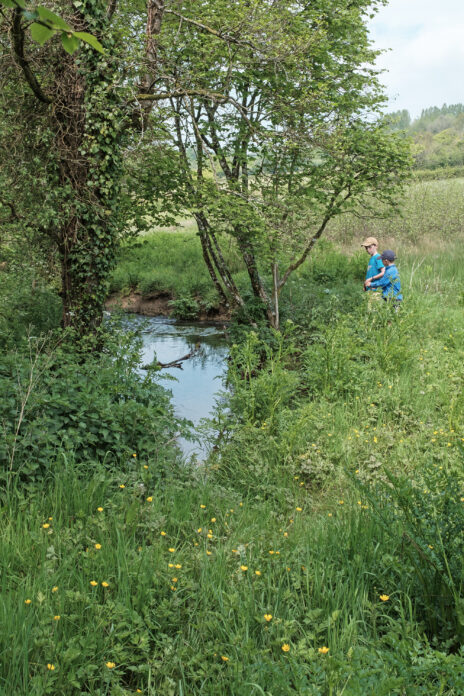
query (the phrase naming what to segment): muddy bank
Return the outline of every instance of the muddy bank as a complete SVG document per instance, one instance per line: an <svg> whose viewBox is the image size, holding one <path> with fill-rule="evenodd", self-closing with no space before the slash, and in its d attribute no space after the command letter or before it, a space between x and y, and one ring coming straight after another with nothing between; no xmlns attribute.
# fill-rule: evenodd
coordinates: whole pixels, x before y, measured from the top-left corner
<svg viewBox="0 0 464 696"><path fill-rule="evenodd" d="M148 295L143 295L139 292L133 291L126 295L121 295L117 293L110 295L105 304L107 310L120 309L125 312L138 314L151 317L160 316L172 317L172 311L171 301L175 299L170 293L155 293ZM201 321L211 320L218 321L225 321L230 320L231 313L229 308L220 306L207 312L200 312L196 318Z"/></svg>

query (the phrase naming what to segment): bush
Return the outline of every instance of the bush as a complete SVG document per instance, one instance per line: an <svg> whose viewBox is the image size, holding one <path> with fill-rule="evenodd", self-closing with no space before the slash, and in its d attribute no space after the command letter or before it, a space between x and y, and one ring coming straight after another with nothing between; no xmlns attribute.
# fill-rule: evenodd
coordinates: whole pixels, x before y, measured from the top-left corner
<svg viewBox="0 0 464 696"><path fill-rule="evenodd" d="M429 637L445 647L462 645L464 638L464 477L461 466L443 465L430 458L411 477L384 471L386 478L369 487L360 486L370 502L372 514L392 538L400 541L396 566L399 577L392 580L391 585L397 581L413 599L418 620L422 621Z"/></svg>
<svg viewBox="0 0 464 696"><path fill-rule="evenodd" d="M108 462L127 462L133 454L143 457L155 457L161 447L175 457L175 447L171 444L175 431L183 425L174 418L168 394L157 382L153 371L147 371L142 378L139 371L140 345L133 334L113 332L101 355L78 355L59 345L52 350L47 342L29 341L30 353L22 352L4 355L0 360L0 422L4 437L0 445L0 465L3 472L12 471L23 479L29 480L42 475L53 463L60 452L73 452L76 465L85 471L92 459L104 459Z"/></svg>

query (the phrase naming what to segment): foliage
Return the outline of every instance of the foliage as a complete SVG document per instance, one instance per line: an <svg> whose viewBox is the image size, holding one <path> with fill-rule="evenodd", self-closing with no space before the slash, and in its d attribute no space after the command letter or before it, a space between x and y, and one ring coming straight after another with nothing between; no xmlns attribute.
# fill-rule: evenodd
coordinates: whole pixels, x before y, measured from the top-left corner
<svg viewBox="0 0 464 696"><path fill-rule="evenodd" d="M186 206L196 218L205 261L219 295L241 308L246 303L223 256L217 233L224 232L235 240L248 274L251 291L264 307L269 325L279 328L279 295L293 272L303 263L331 219L346 211L368 206L373 198L393 202L408 168L408 146L372 117L383 100L374 70L365 68L373 62L376 54L369 45L365 22L367 15L377 9L378 2L347 3L343 0L330 6L326 3L299 3L291 9L282 4L235 3L233 8L219 1L205 7L204 23L211 29L203 33L190 13L182 24L166 22L166 33L159 38L166 54L164 69L167 90L174 80L180 88L171 103L175 143L185 172ZM224 35L224 22L243 28L232 49L217 38ZM174 31L178 50L172 49Z"/></svg>
<svg viewBox="0 0 464 696"><path fill-rule="evenodd" d="M430 638L437 642L460 646L464 638L463 546L464 542L464 478L461 466L449 466L431 457L410 478L385 470L386 480L369 489L362 489L369 499L373 514L393 537L402 540L402 554L404 561L401 572L403 583L405 574L411 575L411 590L418 618L422 621ZM459 444L460 451L464 455L464 448Z"/></svg>
<svg viewBox="0 0 464 696"><path fill-rule="evenodd" d="M125 469L133 453L154 457L161 446L174 455L173 434L179 428L186 430L173 416L167 393L157 382L152 371L146 372L142 378L139 373L140 345L135 335L115 333L106 338L106 346L101 356L83 356L69 351L69 342L63 345L42 339L30 339L29 344L18 351L3 355L0 366L0 425L2 432L0 455L3 481L8 481L12 474L22 480L31 481L46 474L63 453L73 453L75 466L84 473L90 469L96 457L112 465L117 463Z"/></svg>

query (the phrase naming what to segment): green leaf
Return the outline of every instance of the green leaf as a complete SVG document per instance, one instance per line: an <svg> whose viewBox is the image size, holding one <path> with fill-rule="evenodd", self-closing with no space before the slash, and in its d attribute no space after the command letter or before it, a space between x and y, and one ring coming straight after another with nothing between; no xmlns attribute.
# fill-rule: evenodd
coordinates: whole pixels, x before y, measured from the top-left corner
<svg viewBox="0 0 464 696"><path fill-rule="evenodd" d="M55 34L55 30L46 27L40 24L33 23L30 28L31 36L33 40L42 45Z"/></svg>
<svg viewBox="0 0 464 696"><path fill-rule="evenodd" d="M72 54L76 51L79 46L79 39L75 38L73 34L65 33L67 32L62 32L61 37L62 44L64 49L70 54Z"/></svg>
<svg viewBox="0 0 464 696"><path fill-rule="evenodd" d="M92 34L85 32L74 32L74 36L83 41L91 46L96 50L101 53L105 52L103 47L99 41Z"/></svg>
<svg viewBox="0 0 464 696"><path fill-rule="evenodd" d="M23 9L25 9L25 4L24 0L0 0L0 5L3 5L9 8L15 8L19 7Z"/></svg>
<svg viewBox="0 0 464 696"><path fill-rule="evenodd" d="M70 32L72 32L72 28L70 26L63 18L46 8L42 6L37 6L37 12L41 20L45 21L54 27Z"/></svg>

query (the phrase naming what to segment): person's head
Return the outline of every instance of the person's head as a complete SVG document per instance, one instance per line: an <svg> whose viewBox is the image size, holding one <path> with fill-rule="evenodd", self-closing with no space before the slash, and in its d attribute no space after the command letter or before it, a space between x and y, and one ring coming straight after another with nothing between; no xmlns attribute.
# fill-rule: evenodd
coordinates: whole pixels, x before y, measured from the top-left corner
<svg viewBox="0 0 464 696"><path fill-rule="evenodd" d="M389 266L393 264L396 258L394 251L390 250L386 250L381 254L381 258L384 264L384 265Z"/></svg>
<svg viewBox="0 0 464 696"><path fill-rule="evenodd" d="M377 253L378 245L377 239L373 237L367 237L361 245L365 248L366 252L372 256L376 253Z"/></svg>

